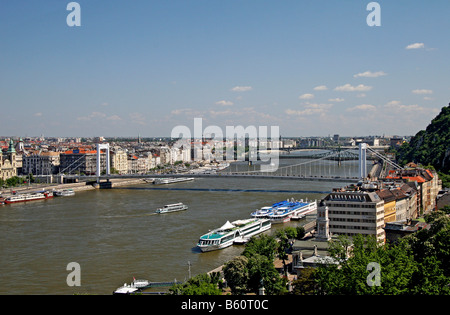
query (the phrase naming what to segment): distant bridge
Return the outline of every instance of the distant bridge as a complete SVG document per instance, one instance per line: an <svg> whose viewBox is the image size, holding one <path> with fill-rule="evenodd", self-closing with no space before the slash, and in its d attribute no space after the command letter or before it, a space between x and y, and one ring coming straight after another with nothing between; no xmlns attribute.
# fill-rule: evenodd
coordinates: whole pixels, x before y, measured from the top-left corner
<svg viewBox="0 0 450 315"><path fill-rule="evenodd" d="M350 150L357 150L359 146L348 146L328 145L330 146L325 146L305 147L292 147L280 148L277 150L283 151L287 151L289 152L294 151L315 150ZM371 149L377 151L384 151L384 150L389 148L389 146L371 146Z"/></svg>
<svg viewBox="0 0 450 315"><path fill-rule="evenodd" d="M228 173L224 172L224 173L209 174L195 173L194 174L188 173L164 174L132 174L118 175L114 174L106 175L101 175L98 177L95 175L64 175L64 179L75 179L87 181L104 180L142 178L142 179L161 178L172 178L170 177L183 178L253 178L276 179L281 179L283 180L288 179L292 180L315 181L351 182L359 180L357 176L325 176L321 175L315 176L293 175L287 174L278 174L268 175L271 173L264 172L267 174L250 174L247 172L240 172Z"/></svg>
<svg viewBox="0 0 450 315"><path fill-rule="evenodd" d="M295 154L280 154L279 157L281 159L320 159L324 158L328 160L338 161L359 160L359 154L353 150L343 150L337 149L321 153L315 153L307 155ZM373 154L367 157L368 160L373 160L377 159Z"/></svg>
<svg viewBox="0 0 450 315"><path fill-rule="evenodd" d="M324 181L347 182L362 179L367 177L369 173L367 170L367 159L383 160L383 164L389 164L392 168L401 169L401 167L363 142L358 148L353 147L350 149L343 150L339 148L336 150L309 155L283 154L272 156L271 165L264 165L265 169L255 169L259 166L252 166L251 171L249 166L247 172L236 168L233 173L231 165L226 171L203 173L190 173L154 174L135 174L119 175L109 174L109 163L107 163L105 176L100 174L100 168L99 157L100 147L97 148L97 170L96 175L92 176L72 175L62 175L66 178L72 178L90 180L97 180L97 182L119 178L145 178L178 177L207 177L212 178L216 177L255 178L284 179L290 179L312 181ZM293 165L281 166L278 159L284 159L288 157L292 159L309 159L303 162ZM358 160L358 170L352 169L345 163L340 163L349 160ZM335 160L339 163L330 163L329 160ZM355 175L355 170L358 175Z"/></svg>

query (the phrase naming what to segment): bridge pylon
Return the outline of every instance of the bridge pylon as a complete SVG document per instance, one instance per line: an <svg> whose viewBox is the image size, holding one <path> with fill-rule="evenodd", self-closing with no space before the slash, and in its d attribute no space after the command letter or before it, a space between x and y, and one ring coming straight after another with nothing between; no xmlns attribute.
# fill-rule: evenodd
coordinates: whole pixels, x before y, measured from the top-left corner
<svg viewBox="0 0 450 315"><path fill-rule="evenodd" d="M367 143L360 143L359 146L359 167L358 165L359 173L359 178L362 179L366 178L368 174L367 173L367 166L366 162L367 158L367 147L368 147Z"/></svg>
<svg viewBox="0 0 450 315"><path fill-rule="evenodd" d="M100 181L101 169L101 151L102 149L106 149L106 175L110 175L110 156L109 143L99 144L101 143L97 144L97 165L96 169L97 183L101 182Z"/></svg>

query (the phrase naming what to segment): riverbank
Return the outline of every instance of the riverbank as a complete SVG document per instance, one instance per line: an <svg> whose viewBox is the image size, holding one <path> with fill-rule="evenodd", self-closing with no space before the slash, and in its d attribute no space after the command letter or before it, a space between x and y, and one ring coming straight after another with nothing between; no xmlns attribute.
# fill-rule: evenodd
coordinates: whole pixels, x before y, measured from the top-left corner
<svg viewBox="0 0 450 315"><path fill-rule="evenodd" d="M47 191L58 190L71 189L74 191L85 191L99 189L98 184L89 182L80 182L78 183L54 184L48 184L44 183L40 184L34 184L27 186L13 187L0 191L0 195L5 197L10 195L14 192L19 193L23 193L36 191L49 190ZM131 185L148 184L150 180L141 178L139 179L110 179L111 187Z"/></svg>

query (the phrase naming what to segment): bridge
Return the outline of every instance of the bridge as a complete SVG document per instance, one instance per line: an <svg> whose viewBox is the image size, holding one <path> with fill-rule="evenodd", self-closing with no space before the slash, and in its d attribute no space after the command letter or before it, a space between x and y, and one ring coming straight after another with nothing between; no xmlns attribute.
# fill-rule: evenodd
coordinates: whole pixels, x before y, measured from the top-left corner
<svg viewBox="0 0 450 315"><path fill-rule="evenodd" d="M280 162L286 158L282 153L276 157L272 156L271 164L262 169L261 164L249 162L247 166L238 165L232 161L227 169L221 171L197 173L190 172L166 174L128 174L122 175L110 174L109 163L109 146L106 144L97 145L97 168L96 175L87 176L80 175L60 174L67 178L86 180L95 180L99 183L103 180L134 178L188 177L194 177L225 178L229 177L244 178L292 179L310 181L318 181L353 182L367 177L375 167L380 174L388 166L394 169L401 169L401 167L376 150L373 149L365 143L361 143L358 148L340 149L327 152L300 155L298 154L288 154L289 159L303 159L304 161L294 164L284 165ZM107 154L106 173L101 175L100 158L100 151L106 148ZM372 170L367 170L367 160L374 160ZM358 165L344 163L352 160L358 160ZM76 161L72 164L76 165Z"/></svg>

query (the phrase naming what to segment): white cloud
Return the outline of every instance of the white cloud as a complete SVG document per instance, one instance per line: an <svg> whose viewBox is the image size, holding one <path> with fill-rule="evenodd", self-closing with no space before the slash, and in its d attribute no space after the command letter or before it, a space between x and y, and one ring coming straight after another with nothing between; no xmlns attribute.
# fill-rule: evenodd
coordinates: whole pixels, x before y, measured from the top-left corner
<svg viewBox="0 0 450 315"><path fill-rule="evenodd" d="M336 87L335 90L336 91L341 91L350 92L358 91L360 92L365 91L369 91L373 88L370 86L366 86L362 84L361 84L357 86L353 86L350 84L344 84L346 85Z"/></svg>
<svg viewBox="0 0 450 315"><path fill-rule="evenodd" d="M106 118L107 120L116 121L122 120L123 119L119 116L117 115L113 115L111 116L110 116Z"/></svg>
<svg viewBox="0 0 450 315"><path fill-rule="evenodd" d="M308 94L304 94L300 96L299 95L299 99L310 99L314 98L314 95L312 94L310 94L306 93Z"/></svg>
<svg viewBox="0 0 450 315"><path fill-rule="evenodd" d="M417 90L412 90L412 93L415 94L433 94L433 91L432 90L424 89L415 89Z"/></svg>
<svg viewBox="0 0 450 315"><path fill-rule="evenodd" d="M43 115L42 112L38 112L33 115L36 117L41 117Z"/></svg>
<svg viewBox="0 0 450 315"><path fill-rule="evenodd" d="M424 100L428 101L432 101L435 99L431 97L427 97L427 96L423 98Z"/></svg>
<svg viewBox="0 0 450 315"><path fill-rule="evenodd" d="M314 90L317 91L324 91L328 89L327 86L323 85L318 86L314 87Z"/></svg>
<svg viewBox="0 0 450 315"><path fill-rule="evenodd" d="M425 108L420 106L416 104L410 105L405 105L403 104L399 101L394 100L387 103L387 104L383 106L394 112L401 112L405 113L410 112L421 112L426 110Z"/></svg>
<svg viewBox="0 0 450 315"><path fill-rule="evenodd" d="M326 110L331 108L332 106L333 108L333 104L321 103L307 103L309 104L305 105L306 108L310 108Z"/></svg>
<svg viewBox="0 0 450 315"><path fill-rule="evenodd" d="M136 112L132 112L134 113L130 113L129 116L132 122L136 124L143 125L145 125L145 116L140 113Z"/></svg>
<svg viewBox="0 0 450 315"><path fill-rule="evenodd" d="M328 99L329 102L342 102L345 100L341 98L335 98L333 99Z"/></svg>
<svg viewBox="0 0 450 315"><path fill-rule="evenodd" d="M359 73L354 75L353 77L357 78L362 77L370 78L374 78L387 75L384 71L380 71L376 72L367 71L365 72Z"/></svg>
<svg viewBox="0 0 450 315"><path fill-rule="evenodd" d="M222 100L220 101L219 101L215 103L216 105L227 106L232 106L234 103L230 101Z"/></svg>
<svg viewBox="0 0 450 315"><path fill-rule="evenodd" d="M106 114L102 112L92 112L89 114L90 115L77 117L77 120L82 121L92 121L90 120L97 121L107 120L112 121L119 121L123 119L121 117L117 115L113 115L109 116Z"/></svg>
<svg viewBox="0 0 450 315"><path fill-rule="evenodd" d="M236 92L244 92L252 90L252 87L250 86L236 86L232 88L231 91Z"/></svg>
<svg viewBox="0 0 450 315"><path fill-rule="evenodd" d="M305 104L305 108L301 110L297 110L287 109L285 111L286 114L291 115L304 116L308 116L312 115L319 114L321 115L326 113L333 105L334 104L326 104L310 103L306 105Z"/></svg>
<svg viewBox="0 0 450 315"><path fill-rule="evenodd" d="M93 112L87 116L82 116L77 118L77 120L86 121L93 120L91 119L96 119L100 120L105 118L107 115L105 113L99 112Z"/></svg>
<svg viewBox="0 0 450 315"><path fill-rule="evenodd" d="M171 110L171 114L173 115L190 114L195 113L195 111L193 109L189 108L184 108L180 109L177 109Z"/></svg>
<svg viewBox="0 0 450 315"><path fill-rule="evenodd" d="M357 110L360 111L372 111L376 110L376 106L368 104L361 104L363 105L358 105L354 107L348 108L345 110L350 112L353 111Z"/></svg>
<svg viewBox="0 0 450 315"><path fill-rule="evenodd" d="M405 47L405 49L409 50L412 49L420 49L425 48L425 44L423 43L415 43L411 44Z"/></svg>

